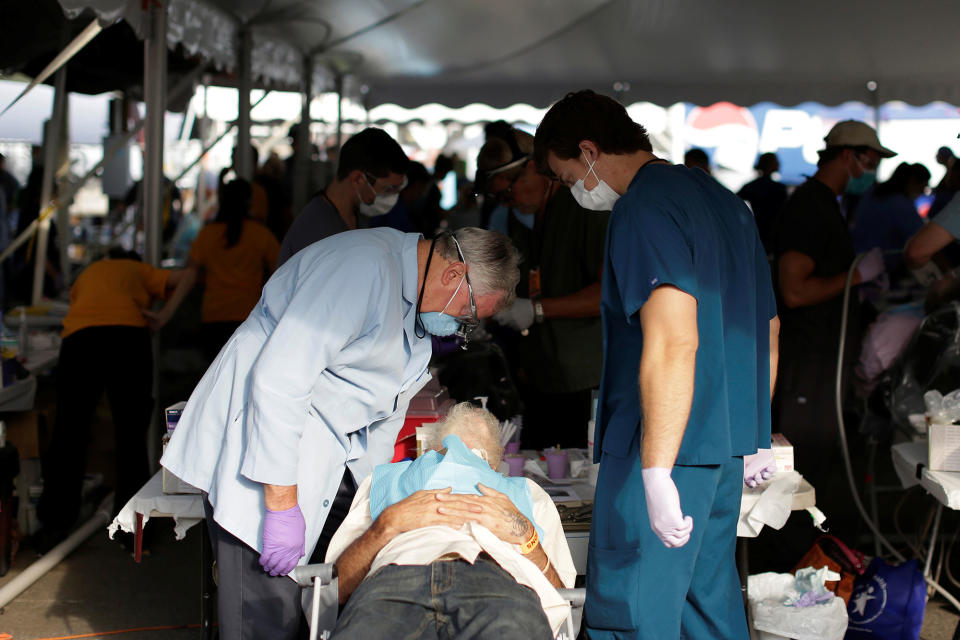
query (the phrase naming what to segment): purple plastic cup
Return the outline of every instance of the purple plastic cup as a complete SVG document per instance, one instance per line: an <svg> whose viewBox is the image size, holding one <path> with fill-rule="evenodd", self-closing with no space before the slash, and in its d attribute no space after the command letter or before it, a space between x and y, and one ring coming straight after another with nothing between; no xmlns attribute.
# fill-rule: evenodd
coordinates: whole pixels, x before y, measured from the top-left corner
<svg viewBox="0 0 960 640"><path fill-rule="evenodd" d="M523 469L526 458L523 456L515 454L509 454L504 457L509 467L509 476L518 477L523 475Z"/></svg>
<svg viewBox="0 0 960 640"><path fill-rule="evenodd" d="M566 473L567 459L566 452L562 450L546 451L545 456L548 469L548 478L556 480L566 478Z"/></svg>
<svg viewBox="0 0 960 640"><path fill-rule="evenodd" d="M520 442L518 441L513 441L507 443L504 447L504 454L516 454L519 452Z"/></svg>

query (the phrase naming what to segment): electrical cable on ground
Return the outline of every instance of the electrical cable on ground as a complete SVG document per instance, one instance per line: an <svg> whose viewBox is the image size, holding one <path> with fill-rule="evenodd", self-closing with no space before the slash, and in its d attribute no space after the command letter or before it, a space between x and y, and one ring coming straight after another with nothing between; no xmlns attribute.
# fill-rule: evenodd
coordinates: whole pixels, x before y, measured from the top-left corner
<svg viewBox="0 0 960 640"><path fill-rule="evenodd" d="M75 635L43 638L36 640L75 640L87 638L97 638L103 636L116 635L129 633L155 631L198 629L201 625L198 623L178 625L165 625L133 628L94 633L88 633ZM4 640L1 635L0 640Z"/></svg>
<svg viewBox="0 0 960 640"><path fill-rule="evenodd" d="M844 289L835 385L835 408L837 416L840 441L848 484L855 504L859 513L873 534L880 543L889 550L894 557L901 562L905 562L906 558L881 533L878 526L872 521L865 508L856 489L846 434L841 401L843 363L846 340L846 331L849 318L849 302L853 277L857 267L866 254L860 254L852 263L847 274ZM960 612L960 602L951 593L937 583L934 579L925 577L928 585L934 589Z"/></svg>

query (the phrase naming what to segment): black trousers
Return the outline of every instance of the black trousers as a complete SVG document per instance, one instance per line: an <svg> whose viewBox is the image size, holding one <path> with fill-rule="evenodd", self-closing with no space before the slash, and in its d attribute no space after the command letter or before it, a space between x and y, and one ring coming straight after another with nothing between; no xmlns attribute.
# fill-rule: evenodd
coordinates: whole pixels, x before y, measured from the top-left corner
<svg viewBox="0 0 960 640"><path fill-rule="evenodd" d="M44 491L38 506L38 516L47 529L60 530L69 528L78 517L92 420L101 396L106 392L110 406L115 432L116 470L114 514L122 507L149 478L146 436L154 403L152 395L153 357L149 329L124 326L105 326L82 329L63 339L56 376L57 407L51 443L42 460Z"/></svg>
<svg viewBox="0 0 960 640"><path fill-rule="evenodd" d="M271 577L259 564L260 554L217 524L210 503L204 498L205 515L218 573L218 618L219 636L221 640L256 640L267 638L274 640L296 640L308 638L310 634L301 608L300 587L287 576ZM309 563L323 563L330 540L349 510L356 488L350 471L345 471L336 497Z"/></svg>
<svg viewBox="0 0 960 640"><path fill-rule="evenodd" d="M826 480L831 477L841 459L840 454L838 424L836 410L836 356L815 356L784 358L780 361L773 413L774 430L783 433L794 447L795 468L816 487L826 488ZM849 379L849 367L845 366L841 388L845 390ZM822 499L818 490L818 503Z"/></svg>

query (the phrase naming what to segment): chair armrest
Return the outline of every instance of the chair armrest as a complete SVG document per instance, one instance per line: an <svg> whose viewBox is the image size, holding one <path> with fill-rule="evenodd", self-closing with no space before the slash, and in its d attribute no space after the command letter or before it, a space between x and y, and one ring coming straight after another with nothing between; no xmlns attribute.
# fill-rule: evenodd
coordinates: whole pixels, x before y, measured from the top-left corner
<svg viewBox="0 0 960 640"><path fill-rule="evenodd" d="M331 563L319 563L309 565L299 566L294 569L291 575L301 588L308 587L312 587L314 583L314 578L319 578L322 584L329 584L333 579L337 577L337 568L335 564Z"/></svg>

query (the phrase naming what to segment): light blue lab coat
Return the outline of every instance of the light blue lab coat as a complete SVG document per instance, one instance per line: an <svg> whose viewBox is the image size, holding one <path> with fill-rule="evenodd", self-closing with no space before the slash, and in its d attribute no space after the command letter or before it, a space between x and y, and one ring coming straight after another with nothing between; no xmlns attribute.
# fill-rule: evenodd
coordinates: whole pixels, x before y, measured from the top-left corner
<svg viewBox="0 0 960 640"><path fill-rule="evenodd" d="M344 232L308 246L285 263L269 280L255 309L230 339L193 392L160 463L183 480L208 493L217 523L249 546L262 551L261 527L265 511L262 484L298 485L298 502L306 522L306 552L301 564L309 559L338 489L345 466L359 484L377 465L389 461L410 399L427 381L432 341L415 337L414 326L418 288L417 235L384 228Z"/></svg>

